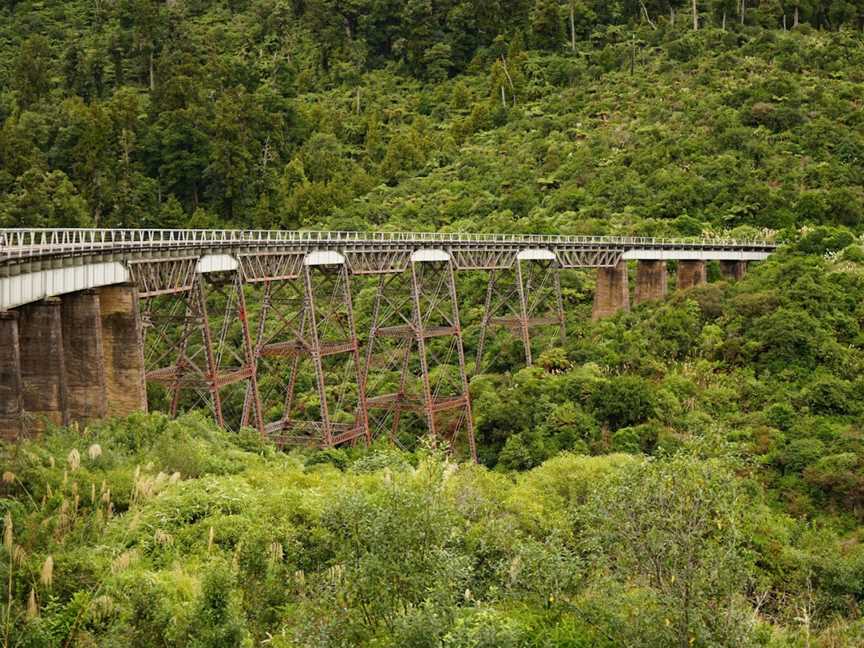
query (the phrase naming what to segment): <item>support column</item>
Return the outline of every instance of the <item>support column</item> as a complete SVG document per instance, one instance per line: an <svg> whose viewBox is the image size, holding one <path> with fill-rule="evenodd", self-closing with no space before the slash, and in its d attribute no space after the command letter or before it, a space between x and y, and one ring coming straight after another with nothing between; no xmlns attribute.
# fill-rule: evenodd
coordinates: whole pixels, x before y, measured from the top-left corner
<svg viewBox="0 0 864 648"><path fill-rule="evenodd" d="M706 262L701 260L692 260L688 261L678 261L677 282L676 289L682 290L705 284L707 280L706 266Z"/></svg>
<svg viewBox="0 0 864 648"><path fill-rule="evenodd" d="M731 261L725 260L721 260L719 263L722 276L728 280L740 280L745 276L747 268L747 261L743 261L735 260Z"/></svg>
<svg viewBox="0 0 864 648"><path fill-rule="evenodd" d="M32 423L28 422L28 430L37 433L44 431L49 424L62 425L68 423L61 315L61 299L50 298L22 307L19 323L21 378L23 386L23 408L27 416L33 419Z"/></svg>
<svg viewBox="0 0 864 648"><path fill-rule="evenodd" d="M666 260L639 260L637 264L635 296L635 302L638 304L653 300L663 299L667 295L668 280Z"/></svg>
<svg viewBox="0 0 864 648"><path fill-rule="evenodd" d="M407 270L380 281L375 303L363 386L369 391L366 400L370 415L370 426L377 432L387 429L392 439L397 442L400 423L404 412L411 412L424 420L429 436L435 442L442 438L452 452L460 435L464 435L472 461L477 461L472 413L453 264L449 254L442 250L421 250L413 253Z"/></svg>
<svg viewBox="0 0 864 648"><path fill-rule="evenodd" d="M22 424L22 388L18 324L19 314L13 311L2 311L0 315L0 440L13 441L23 433Z"/></svg>
<svg viewBox="0 0 864 648"><path fill-rule="evenodd" d="M104 359L101 326L100 302L98 292L91 290L67 294L62 297L61 311L64 364L66 376L68 420L83 424L89 421L104 418L106 414L106 392Z"/></svg>
<svg viewBox="0 0 864 648"><path fill-rule="evenodd" d="M107 415L112 416L124 416L137 411L147 411L143 345L139 315L137 289L132 285L124 284L99 288L99 296L102 331L107 401Z"/></svg>
<svg viewBox="0 0 864 648"><path fill-rule="evenodd" d="M283 377L283 382L261 392L263 411L275 410L271 397L284 389L280 420L262 423L265 432L279 445L299 444L329 447L363 441L368 445L371 441L364 383L365 377L354 316L350 269L341 255L328 256L314 251L302 258L299 276L264 287L263 309L259 312L258 337L255 347L259 371ZM318 397L317 408L296 393L304 384L312 383Z"/></svg>
<svg viewBox="0 0 864 648"><path fill-rule="evenodd" d="M512 335L522 341L526 366L532 366L536 340L532 340L533 329L558 326L557 336L563 346L566 342L566 326L560 280L560 267L554 254L549 250L532 249L519 252L513 262L512 269L504 267L490 270L485 303L480 325L474 373L482 373L484 369L484 356L485 344L491 327L501 327L509 330ZM545 348L554 343L544 339ZM513 281L507 281L511 274Z"/></svg>
<svg viewBox="0 0 864 648"><path fill-rule="evenodd" d="M613 315L620 310L629 310L630 306L627 261L622 258L615 267L604 267L598 268L597 279L592 316L592 320L596 321L602 318Z"/></svg>

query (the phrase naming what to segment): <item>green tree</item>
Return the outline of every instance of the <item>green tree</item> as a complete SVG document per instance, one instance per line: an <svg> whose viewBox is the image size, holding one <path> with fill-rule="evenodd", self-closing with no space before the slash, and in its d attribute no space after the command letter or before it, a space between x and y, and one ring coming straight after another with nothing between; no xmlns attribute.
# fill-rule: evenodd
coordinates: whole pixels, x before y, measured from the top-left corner
<svg viewBox="0 0 864 648"><path fill-rule="evenodd" d="M201 593L189 625L189 640L188 644L190 648L230 648L250 645L244 619L236 598L236 579L227 566L218 562L211 562L207 567L207 571L202 583Z"/></svg>
<svg viewBox="0 0 864 648"><path fill-rule="evenodd" d="M530 20L532 39L535 45L542 49L556 50L561 48L565 41L562 17L559 2L555 0L535 0L531 13Z"/></svg>
<svg viewBox="0 0 864 648"><path fill-rule="evenodd" d="M640 638L629 633L644 631L662 644L689 648L697 641L703 645L738 646L746 642L749 628L744 611L736 597L751 567L751 558L745 545L748 501L729 466L718 460L708 460L680 454L672 458L660 461L645 461L625 468L593 492L578 516L592 559L600 560L615 580L631 591L643 587L649 596L628 599L637 607L631 613L645 616L636 624L614 628L617 642L627 644Z"/></svg>
<svg viewBox="0 0 864 648"><path fill-rule="evenodd" d="M638 377L625 375L600 383L591 397L591 405L599 419L606 422L614 429L628 426L643 422L652 416L654 411L654 396L652 386L646 381Z"/></svg>
<svg viewBox="0 0 864 648"><path fill-rule="evenodd" d="M21 106L25 108L31 107L46 96L51 86L51 76L52 72L51 63L53 56L48 40L42 35L33 35L23 42L14 63L14 86L18 93Z"/></svg>

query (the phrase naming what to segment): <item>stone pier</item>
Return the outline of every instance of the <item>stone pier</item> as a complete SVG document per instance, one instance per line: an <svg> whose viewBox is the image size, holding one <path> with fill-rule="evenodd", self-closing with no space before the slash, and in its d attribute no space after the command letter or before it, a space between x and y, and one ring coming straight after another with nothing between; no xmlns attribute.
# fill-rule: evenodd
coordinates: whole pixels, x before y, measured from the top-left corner
<svg viewBox="0 0 864 648"><path fill-rule="evenodd" d="M722 276L728 280L740 280L745 276L747 268L747 261L733 261L721 260L719 263Z"/></svg>
<svg viewBox="0 0 864 648"><path fill-rule="evenodd" d="M66 373L67 403L69 421L75 421L83 425L89 421L104 418L106 414L106 388L99 294L94 289L63 295L61 310L65 369Z"/></svg>
<svg viewBox="0 0 864 648"><path fill-rule="evenodd" d="M706 283L707 277L705 261L698 260L694 261L679 261L677 273L677 283L676 288L680 290L692 288Z"/></svg>
<svg viewBox="0 0 864 648"><path fill-rule="evenodd" d="M627 261L622 259L614 268L598 268L592 315L594 321L614 314L620 310L629 310L630 306L629 283Z"/></svg>
<svg viewBox="0 0 864 648"><path fill-rule="evenodd" d="M19 321L19 337L23 407L27 420L25 433L38 433L46 429L48 424L63 425L68 421L61 315L61 300L55 297L23 306Z"/></svg>
<svg viewBox="0 0 864 648"><path fill-rule="evenodd" d="M21 385L21 372L18 324L19 313L11 311L1 311L0 316L0 440L16 440L22 433L21 417L23 407Z"/></svg>
<svg viewBox="0 0 864 648"><path fill-rule="evenodd" d="M663 299L667 293L668 283L667 266L665 260L641 260L637 262L635 297L635 302L638 304L653 300Z"/></svg>
<svg viewBox="0 0 864 648"><path fill-rule="evenodd" d="M112 416L124 416L136 411L146 411L147 407L143 347L139 315L137 289L132 285L115 285L99 289L99 297L102 327L102 341L104 357L105 380L107 399L107 415Z"/></svg>

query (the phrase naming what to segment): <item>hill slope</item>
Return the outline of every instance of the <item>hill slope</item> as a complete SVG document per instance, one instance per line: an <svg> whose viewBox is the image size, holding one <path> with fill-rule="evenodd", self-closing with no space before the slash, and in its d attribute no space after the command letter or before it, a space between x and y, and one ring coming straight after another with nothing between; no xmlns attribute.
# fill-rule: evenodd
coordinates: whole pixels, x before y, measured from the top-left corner
<svg viewBox="0 0 864 648"><path fill-rule="evenodd" d="M717 14L703 15L704 28L694 34L680 18L673 26L664 18L630 29L610 15L579 27L573 51L543 37L541 6L515 9L509 17L464 41L450 15L438 35L443 49L420 66L409 53L433 36L396 34L407 27L396 8L369 10L361 31L395 24L388 46L355 30L349 44L331 34L317 11L333 10L328 20L340 22L337 8L310 3L293 7L270 1L231 3L153 3L125 0L115 5L17 2L4 7L0 41L0 223L11 225L200 226L457 228L490 231L695 232L744 226L780 229L808 223L858 226L864 214L862 171L864 132L861 92L864 49L859 32L814 31L808 24L790 33L729 22L729 32L718 29ZM767 7L748 19L771 22Z"/></svg>

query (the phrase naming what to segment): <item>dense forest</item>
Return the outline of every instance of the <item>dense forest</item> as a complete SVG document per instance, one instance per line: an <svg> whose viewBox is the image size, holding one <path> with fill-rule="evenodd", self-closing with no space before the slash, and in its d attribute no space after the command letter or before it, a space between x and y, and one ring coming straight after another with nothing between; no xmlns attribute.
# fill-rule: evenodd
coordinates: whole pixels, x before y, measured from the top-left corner
<svg viewBox="0 0 864 648"><path fill-rule="evenodd" d="M595 323L590 320L593 279L587 272L565 277L568 342L546 348L533 367L523 367L517 341L494 342L496 360L470 382L481 465L462 464L422 441L410 453L378 440L372 448L280 451L250 431L225 433L196 411L171 421L160 412L48 432L43 438L0 446L0 640L3 646L349 646L486 647L741 646L838 648L864 645L864 150L864 3L840 0L462 0L197 0L1 1L0 6L0 227L42 226L316 228L602 234L771 236L785 245L734 283L710 266L710 283ZM465 279L466 301L484 288ZM476 323L478 298L463 317Z"/></svg>
<svg viewBox="0 0 864 648"><path fill-rule="evenodd" d="M781 229L807 223L857 226L864 216L860 90L864 67L861 33L864 4L839 0L788 2L698 2L695 32L690 2L524 1L423 2L335 1L167 2L120 0L113 2L5 2L0 9L0 225L163 226L466 228L488 231L677 231L685 233L744 225Z"/></svg>

